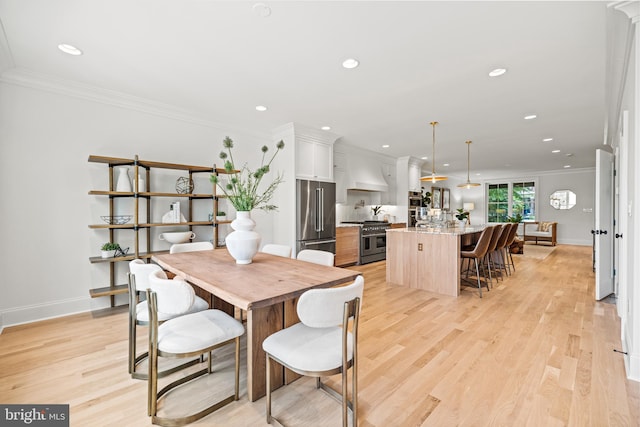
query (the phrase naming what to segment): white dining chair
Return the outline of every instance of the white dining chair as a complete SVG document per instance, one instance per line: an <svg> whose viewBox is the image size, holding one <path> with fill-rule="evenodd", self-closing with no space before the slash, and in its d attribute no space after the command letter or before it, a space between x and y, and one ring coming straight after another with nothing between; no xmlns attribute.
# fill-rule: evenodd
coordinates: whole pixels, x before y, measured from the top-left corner
<svg viewBox="0 0 640 427"><path fill-rule="evenodd" d="M291 247L287 245L275 244L265 244L261 251L261 252L279 256L287 258L291 258L291 251L292 251Z"/></svg>
<svg viewBox="0 0 640 427"><path fill-rule="evenodd" d="M240 337L245 333L242 324L221 310L211 309L185 315L168 320L161 324L159 318L161 310L185 308L188 304L189 284L178 279L183 284L169 283L175 281L158 278L152 280L157 285L162 284L173 290L172 294L147 290L149 326L149 351L148 413L153 424L165 426L183 426L194 422L239 398ZM178 417L158 416L158 399L171 399L168 392L179 386L182 389L195 380L205 375L212 374L212 350L235 342L235 386L233 394L216 402L197 412ZM206 368L185 376L179 377L158 391L158 358L178 359L200 356L201 362L205 354L208 355Z"/></svg>
<svg viewBox="0 0 640 427"><path fill-rule="evenodd" d="M180 243L174 244L170 247L169 252L170 254L188 252L206 250L212 250L215 248L211 242L204 241L200 242Z"/></svg>
<svg viewBox="0 0 640 427"><path fill-rule="evenodd" d="M147 326L149 322L147 300L140 302L138 296L138 290L145 292L148 287L163 293L165 287L155 288L150 279L151 274L160 279L167 279L166 273L156 264L148 264L139 258L129 262L128 286L129 294L129 347L128 364L129 374L136 379L147 379L146 373L136 371L137 366L149 356L147 352L137 355L136 341L137 333L137 326ZM159 312L158 317L161 322L186 314L209 309L208 303L200 297L194 296L190 299L191 304L178 310L169 308L168 312ZM161 371L160 376L164 376L183 368L185 365ZM192 292L193 288L187 284Z"/></svg>
<svg viewBox="0 0 640 427"><path fill-rule="evenodd" d="M309 249L305 249L300 251L297 255L297 259L300 260L323 265L332 266L334 265L334 258L335 256L332 252Z"/></svg>
<svg viewBox="0 0 640 427"><path fill-rule="evenodd" d="M266 353L266 420L270 425L273 419L271 404L271 389L272 361L277 363L301 375L316 377L316 387L320 388L339 400L342 404L342 427L348 426L348 409L352 412L352 426L357 426L357 346L359 315L365 279L359 275L352 284L343 287L320 289L311 289L300 296L297 306L297 312L300 322L271 335L263 341L263 348ZM340 374L342 378L341 394L321 381L321 377ZM347 370L351 368L352 380L351 400L349 400ZM353 322L349 332L349 322Z"/></svg>

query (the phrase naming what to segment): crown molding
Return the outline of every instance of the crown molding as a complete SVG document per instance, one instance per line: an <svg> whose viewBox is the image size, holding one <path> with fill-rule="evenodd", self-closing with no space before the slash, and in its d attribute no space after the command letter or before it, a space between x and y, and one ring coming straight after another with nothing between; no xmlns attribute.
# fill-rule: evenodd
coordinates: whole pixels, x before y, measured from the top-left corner
<svg viewBox="0 0 640 427"><path fill-rule="evenodd" d="M296 140L300 139L312 142L319 142L333 145L341 136L332 132L320 130L307 125L291 122L278 127L277 127L272 130L272 134L275 136L285 134L293 134Z"/></svg>
<svg viewBox="0 0 640 427"><path fill-rule="evenodd" d="M631 19L632 23L637 24L640 20L640 1L636 0L634 1L616 1L608 4L608 7L618 10L624 13Z"/></svg>
<svg viewBox="0 0 640 427"><path fill-rule="evenodd" d="M215 129L226 132L237 132L264 139L270 139L270 132L263 132L217 122L201 118L197 113L170 105L123 93L63 79L21 68L12 68L0 74L0 82L58 94L101 104L108 105L192 124Z"/></svg>

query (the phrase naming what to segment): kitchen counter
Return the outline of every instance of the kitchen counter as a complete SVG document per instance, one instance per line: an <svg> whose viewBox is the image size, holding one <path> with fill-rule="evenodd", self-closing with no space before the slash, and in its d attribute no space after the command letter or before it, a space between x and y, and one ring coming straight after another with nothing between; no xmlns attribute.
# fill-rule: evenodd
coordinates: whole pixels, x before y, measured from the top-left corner
<svg viewBox="0 0 640 427"><path fill-rule="evenodd" d="M398 228L394 228L387 231L391 232L415 233L426 234L435 234L458 235L463 235L474 234L482 231L486 226L482 224L481 226L457 227L445 227L441 228L431 227L418 227Z"/></svg>
<svg viewBox="0 0 640 427"><path fill-rule="evenodd" d="M386 265L386 279L389 284L420 289L451 296L458 296L460 292L460 246L475 243L485 226L474 227L438 228L416 227L391 229L387 230Z"/></svg>

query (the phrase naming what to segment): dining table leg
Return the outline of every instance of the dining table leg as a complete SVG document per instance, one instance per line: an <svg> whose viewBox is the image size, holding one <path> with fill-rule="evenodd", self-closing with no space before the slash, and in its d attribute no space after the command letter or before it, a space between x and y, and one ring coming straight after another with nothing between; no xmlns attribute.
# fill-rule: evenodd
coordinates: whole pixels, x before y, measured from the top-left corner
<svg viewBox="0 0 640 427"><path fill-rule="evenodd" d="M247 321L246 325L247 337L247 391L249 401L255 401L266 395L266 356L262 346L263 341L270 335L284 328L284 303L278 303L270 306L252 309L247 311ZM271 383L272 389L276 389L283 385L284 381L284 368L278 364L274 364L271 379Z"/></svg>

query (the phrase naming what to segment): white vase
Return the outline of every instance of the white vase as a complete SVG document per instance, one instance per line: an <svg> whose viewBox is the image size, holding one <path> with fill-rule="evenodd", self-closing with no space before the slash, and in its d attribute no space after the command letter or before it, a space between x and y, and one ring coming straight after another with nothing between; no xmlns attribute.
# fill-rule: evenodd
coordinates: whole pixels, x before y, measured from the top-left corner
<svg viewBox="0 0 640 427"><path fill-rule="evenodd" d="M255 228L255 221L251 219L250 211L239 211L234 219L231 223L231 227L235 230L226 236L226 246L231 256L235 259L237 264L250 264L253 258L258 251L262 237L256 232L252 230Z"/></svg>
<svg viewBox="0 0 640 427"><path fill-rule="evenodd" d="M123 192L131 192L132 190L131 182L128 173L128 167L119 167L118 170L118 177L116 183L116 191Z"/></svg>
<svg viewBox="0 0 640 427"><path fill-rule="evenodd" d="M144 192L146 191L144 177L140 171L139 171L137 176L138 192Z"/></svg>

